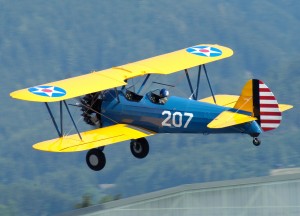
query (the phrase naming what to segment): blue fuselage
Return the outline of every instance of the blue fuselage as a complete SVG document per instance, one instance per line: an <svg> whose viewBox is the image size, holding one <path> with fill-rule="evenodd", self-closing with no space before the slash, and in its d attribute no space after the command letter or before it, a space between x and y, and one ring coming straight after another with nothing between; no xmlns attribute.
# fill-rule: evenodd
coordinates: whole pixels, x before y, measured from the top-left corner
<svg viewBox="0 0 300 216"><path fill-rule="evenodd" d="M149 94L146 94L143 98L136 102L127 99L122 91L118 91L119 102L114 91L109 91L105 96L101 106L102 120L105 125L120 123L124 123L144 128L157 133L202 133L206 134L215 133L235 133L260 134L261 130L259 126L255 121L229 127L218 129L211 129L206 126L222 112L226 110L234 110L234 109L203 102L183 98L174 96L169 97L167 102L165 104L153 103L150 99ZM235 111L243 113L243 112L235 110Z"/></svg>

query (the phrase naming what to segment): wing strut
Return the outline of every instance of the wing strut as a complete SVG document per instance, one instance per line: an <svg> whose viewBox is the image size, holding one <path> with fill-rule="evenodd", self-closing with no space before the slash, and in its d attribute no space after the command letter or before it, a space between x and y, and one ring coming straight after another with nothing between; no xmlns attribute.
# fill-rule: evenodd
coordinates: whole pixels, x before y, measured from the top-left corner
<svg viewBox="0 0 300 216"><path fill-rule="evenodd" d="M59 137L63 137L63 108L62 103L64 103L64 104L72 122L75 129L80 139L82 140L82 139L81 135L73 118L70 111L68 106L65 100L61 101L60 102L60 130L57 123L50 108L48 104L48 102L45 102L46 107L51 118L55 128L57 132Z"/></svg>
<svg viewBox="0 0 300 216"><path fill-rule="evenodd" d="M190 89L190 90L192 94L190 97L191 98L195 99L193 100L198 100L198 97L200 82L201 73L202 69L202 65L199 65L198 73L197 78L197 86L195 90L193 88L190 77L189 76L188 69L186 69L184 70L187 78ZM206 76L206 77L210 90L212 96L215 104L216 104L216 101L214 93L212 89L211 85L206 68L204 64L203 65L203 69Z"/></svg>
<svg viewBox="0 0 300 216"><path fill-rule="evenodd" d="M47 102L45 102L45 104L51 118L56 130L57 130L58 136L61 137L62 137L62 133L59 131L57 124L53 115L49 106Z"/></svg>
<svg viewBox="0 0 300 216"><path fill-rule="evenodd" d="M70 117L75 128L77 133L81 140L82 140L82 138L79 131L73 118L71 114L68 106L66 102L64 101L66 100L63 101L67 110Z"/></svg>
<svg viewBox="0 0 300 216"><path fill-rule="evenodd" d="M142 84L137 92L138 95L143 88L151 74L148 74Z"/></svg>
<svg viewBox="0 0 300 216"><path fill-rule="evenodd" d="M204 71L208 82L209 86L213 99L216 105L216 100L211 86L207 72L205 65L203 64Z"/></svg>
<svg viewBox="0 0 300 216"><path fill-rule="evenodd" d="M116 96L118 103L120 103L120 100L119 95L117 89L118 88L114 88Z"/></svg>
<svg viewBox="0 0 300 216"><path fill-rule="evenodd" d="M198 73L197 82L196 96L196 100L198 100L198 96L200 81L201 69L201 65L199 65Z"/></svg>
<svg viewBox="0 0 300 216"><path fill-rule="evenodd" d="M195 101L196 99L196 97L195 97L193 88L191 82L188 72L187 68L186 70L185 68L185 72L188 82L192 95L190 96L192 96Z"/></svg>
<svg viewBox="0 0 300 216"><path fill-rule="evenodd" d="M61 131L61 135L63 135L63 110L62 107L63 109L62 105L62 101L60 101L60 123Z"/></svg>

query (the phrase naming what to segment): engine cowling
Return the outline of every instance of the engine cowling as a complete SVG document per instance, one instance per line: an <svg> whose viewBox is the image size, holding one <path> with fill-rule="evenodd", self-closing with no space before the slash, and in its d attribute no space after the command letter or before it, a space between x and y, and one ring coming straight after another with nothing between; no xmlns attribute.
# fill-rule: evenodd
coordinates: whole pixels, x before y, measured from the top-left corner
<svg viewBox="0 0 300 216"><path fill-rule="evenodd" d="M102 127L101 114L101 109L102 99L100 98L98 93L91 93L93 94L88 94L84 96L84 97L80 99L81 107L81 108L83 119L87 124L97 127Z"/></svg>

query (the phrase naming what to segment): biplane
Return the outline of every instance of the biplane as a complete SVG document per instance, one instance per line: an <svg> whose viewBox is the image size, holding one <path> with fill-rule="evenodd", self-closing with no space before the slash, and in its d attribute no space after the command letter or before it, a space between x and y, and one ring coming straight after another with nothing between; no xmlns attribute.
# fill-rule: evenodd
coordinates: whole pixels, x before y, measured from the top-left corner
<svg viewBox="0 0 300 216"><path fill-rule="evenodd" d="M45 103L47 109L58 134L58 138L45 141L33 145L34 149L51 152L71 152L87 150L86 159L87 165L93 170L98 171L104 168L106 161L105 155L103 151L105 146L116 143L129 140L132 154L137 158L145 158L149 151L149 144L145 137L151 136L160 133L196 133L207 134L236 133L249 134L253 139L253 144L257 146L262 142L257 138L261 133L275 129L279 126L282 118L282 112L293 107L289 104L279 104L271 90L263 81L256 79L251 79L247 82L239 95L214 95L205 64L233 56L233 51L229 48L219 45L201 44L173 52L131 63L84 75L19 90L11 93L11 97L22 100ZM191 97L185 98L174 96L170 96L167 88L156 90L151 90L141 95L141 91L152 74L168 75L180 71L185 74L191 93ZM74 105L81 107L83 121L95 127L91 130L80 132L69 109L69 104L65 100L80 97L80 102ZM199 80L203 73L207 79L211 93L210 97L198 100ZM66 110L77 133L70 135L64 134L63 128L63 110ZM133 91L127 87L128 80L141 76L145 77L137 91ZM198 73L196 83L197 87L193 88L192 82L189 73L191 68L195 68ZM59 102L59 115L55 117L48 103Z"/></svg>

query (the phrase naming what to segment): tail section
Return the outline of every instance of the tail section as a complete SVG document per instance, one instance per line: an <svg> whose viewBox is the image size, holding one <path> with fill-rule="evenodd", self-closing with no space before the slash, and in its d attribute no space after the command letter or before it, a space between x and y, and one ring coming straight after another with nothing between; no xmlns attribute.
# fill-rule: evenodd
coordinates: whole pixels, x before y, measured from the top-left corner
<svg viewBox="0 0 300 216"><path fill-rule="evenodd" d="M280 124L282 117L277 100L272 92L262 81L258 81L259 83L259 98L260 114L259 112L260 118L260 125L263 130L266 131L272 130L277 128Z"/></svg>
<svg viewBox="0 0 300 216"><path fill-rule="evenodd" d="M277 100L272 92L265 83L261 81L256 79L252 79L247 82L244 87L239 98L234 107L236 109L243 110L251 113L253 117L255 117L258 124L259 124L263 131L267 131L275 129L279 126L281 121L282 117Z"/></svg>

